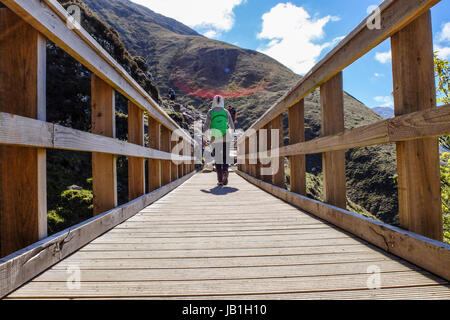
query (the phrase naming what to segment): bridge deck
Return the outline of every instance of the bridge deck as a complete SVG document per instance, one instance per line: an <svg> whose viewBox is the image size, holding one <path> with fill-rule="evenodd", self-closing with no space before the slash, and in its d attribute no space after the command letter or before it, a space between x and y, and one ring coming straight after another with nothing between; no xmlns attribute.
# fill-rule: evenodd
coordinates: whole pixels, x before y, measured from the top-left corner
<svg viewBox="0 0 450 320"><path fill-rule="evenodd" d="M230 177L230 185L221 189L215 187L215 173L196 175L182 186L124 223L105 234L11 294L8 298L134 298L241 299L370 299L375 298L398 299L450 299L450 290L447 282L378 249L357 238L307 214L259 189L235 174ZM380 270L381 290L368 290L368 269L371 265ZM80 268L81 283L79 288L68 288L69 268Z"/></svg>

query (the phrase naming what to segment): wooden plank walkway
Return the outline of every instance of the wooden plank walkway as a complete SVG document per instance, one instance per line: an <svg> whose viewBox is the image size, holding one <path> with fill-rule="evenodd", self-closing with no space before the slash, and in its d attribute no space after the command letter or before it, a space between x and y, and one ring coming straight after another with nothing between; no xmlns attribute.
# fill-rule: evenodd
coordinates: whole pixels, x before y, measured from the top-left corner
<svg viewBox="0 0 450 320"><path fill-rule="evenodd" d="M259 189L234 173L230 177L230 186L221 188L215 187L215 173L196 175L177 189L130 219L97 239L9 295L7 299L52 298L84 299L88 298L215 299L450 299L449 283L393 256L385 253L361 240L307 214ZM372 274L367 272L370 267L379 269L381 289L368 290L368 279ZM80 271L80 287L68 286L68 279L78 267Z"/></svg>

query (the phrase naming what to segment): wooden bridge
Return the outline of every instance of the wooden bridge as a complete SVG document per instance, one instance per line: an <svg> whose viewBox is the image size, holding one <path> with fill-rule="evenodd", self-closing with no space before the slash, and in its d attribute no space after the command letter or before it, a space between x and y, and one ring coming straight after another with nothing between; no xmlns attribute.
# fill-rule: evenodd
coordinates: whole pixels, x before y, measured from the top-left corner
<svg viewBox="0 0 450 320"><path fill-rule="evenodd" d="M6 7L0 8L0 211L1 232L0 296L9 299L47 298L106 298L379 299L450 299L450 246L442 242L443 235L439 175L438 136L450 133L450 106L436 107L430 8L439 0L387 0L380 5L381 29L370 29L364 21L250 128L238 142L238 169L231 175L228 187L215 187L215 173L198 173L194 170L193 139L168 117L151 97L83 29L67 27L68 13L54 0L0 0ZM401 229L346 211L345 150L383 143L396 143ZM395 118L351 130L344 130L342 70L389 37L391 41L394 78ZM92 152L93 174L94 218L47 238L46 177L46 148ZM92 72L92 133L84 132L45 122L45 39L51 40ZM323 138L304 142L304 98L319 86L321 94ZM306 197L305 154L323 153L324 203ZM129 122L128 143L114 138L114 90L129 99ZM129 203L117 207L116 159L118 155L129 157ZM288 111L290 145L283 146L272 129L282 129L282 114ZM289 157L291 170L291 190L285 188L284 170L270 170L275 163L284 169L284 157ZM148 115L149 147L144 144L144 112ZM267 134L270 152L264 152L263 140ZM181 142L185 149L175 152L174 146ZM144 168L145 160L149 163L147 177ZM269 170L269 174L261 175L261 169Z"/></svg>

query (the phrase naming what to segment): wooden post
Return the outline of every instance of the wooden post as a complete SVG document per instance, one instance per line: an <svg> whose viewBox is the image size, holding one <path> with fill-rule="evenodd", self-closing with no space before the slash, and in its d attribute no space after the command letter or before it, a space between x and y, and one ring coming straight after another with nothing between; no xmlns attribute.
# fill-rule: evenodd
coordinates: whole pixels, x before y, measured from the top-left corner
<svg viewBox="0 0 450 320"><path fill-rule="evenodd" d="M25 247L47 236L47 205L46 182L46 149L5 146L0 146L0 208L1 256L5 256ZM0 111L46 121L46 39L34 29L7 8L0 8Z"/></svg>
<svg viewBox="0 0 450 320"><path fill-rule="evenodd" d="M306 195L306 159L305 155L300 155L296 156L291 156L289 160L290 160L290 190L295 193L303 195ZM289 119L289 131L290 143L291 145L305 141L304 120L304 100L302 100L290 108L288 117Z"/></svg>
<svg viewBox="0 0 450 320"><path fill-rule="evenodd" d="M161 185L164 186L170 183L171 181L171 160L161 160ZM171 137L171 133L169 129L163 126L161 126L161 150L169 153L171 148L171 143L170 139Z"/></svg>
<svg viewBox="0 0 450 320"><path fill-rule="evenodd" d="M170 161L171 167L171 181L174 181L178 179L179 172L179 168L177 164L176 164L172 161ZM171 147L170 152L172 152L172 154L175 147L178 143L178 141L171 141Z"/></svg>
<svg viewBox="0 0 450 320"><path fill-rule="evenodd" d="M436 138L427 138L397 143L397 155L399 206L399 213L400 223L403 228L436 240L442 241L443 235L441 204L439 162L438 142ZM395 115L397 116L417 111L436 107L436 96L434 72L432 31L430 10L392 37L392 58L394 86Z"/></svg>
<svg viewBox="0 0 450 320"><path fill-rule="evenodd" d="M93 152L92 157L93 191L94 199L94 216L117 207L117 180L116 159L115 155L99 153ZM93 73L91 82L92 90L91 94L92 96L92 133L115 138L115 98L113 88Z"/></svg>
<svg viewBox="0 0 450 320"><path fill-rule="evenodd" d="M145 159L137 157L129 157L128 162L128 167L129 201L133 200L145 194ZM128 142L143 146L144 146L144 111L130 101L128 107Z"/></svg>
<svg viewBox="0 0 450 320"><path fill-rule="evenodd" d="M249 154L250 150L249 139L247 136L245 139L245 162L244 169L247 174L250 174Z"/></svg>
<svg viewBox="0 0 450 320"><path fill-rule="evenodd" d="M278 161L278 170L273 174L272 179L272 184L281 188L285 188L285 175L284 160L284 156L276 159L272 159L273 162ZM271 130L278 130L279 134L279 139L278 143L280 148L284 145L284 138L283 121L283 117L284 116L280 115L271 121ZM270 140L273 145L271 149L275 150L276 146L273 139Z"/></svg>
<svg viewBox="0 0 450 320"><path fill-rule="evenodd" d="M257 152L257 144L255 143L256 137L256 132L252 135L250 135L248 140L249 144L249 167L250 175L254 177L256 177L256 172L255 155Z"/></svg>
<svg viewBox="0 0 450 320"><path fill-rule="evenodd" d="M153 192L161 187L161 160L157 159L148 159L148 186L149 192ZM161 150L160 141L161 130L161 126L159 122L149 116L148 119L148 127L149 143L149 147L156 150Z"/></svg>
<svg viewBox="0 0 450 320"><path fill-rule="evenodd" d="M321 86L320 90L322 110L322 126L323 136L333 135L344 131L344 116L343 93L343 80L342 71ZM346 208L346 180L345 151L336 151L323 153L322 158L323 162L324 198L325 202L341 208Z"/></svg>
<svg viewBox="0 0 450 320"><path fill-rule="evenodd" d="M256 144L257 159L257 163L255 166L255 174L256 172L255 178L260 179L261 179L261 164L259 154L259 144L260 140L259 133L259 129L256 133L256 140L257 146Z"/></svg>
<svg viewBox="0 0 450 320"><path fill-rule="evenodd" d="M267 131L267 150L269 158L270 160L271 152L271 123L269 123L264 126L265 131L266 129ZM270 175L264 175L262 180L268 183L272 183L272 176ZM264 165L265 168L269 168L271 166L270 162L269 164ZM266 160L267 162L267 159Z"/></svg>
<svg viewBox="0 0 450 320"><path fill-rule="evenodd" d="M184 176L184 162L180 162L180 164L178 166L178 177L180 178ZM179 142L179 144L183 146L183 149L179 151L179 155L182 156L183 156L184 145L184 141L183 138L180 137Z"/></svg>

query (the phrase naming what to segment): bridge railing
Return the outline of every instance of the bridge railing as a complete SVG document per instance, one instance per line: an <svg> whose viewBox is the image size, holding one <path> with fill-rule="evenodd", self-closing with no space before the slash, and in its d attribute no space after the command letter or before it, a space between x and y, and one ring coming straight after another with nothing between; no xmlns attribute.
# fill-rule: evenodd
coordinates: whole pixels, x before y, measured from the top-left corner
<svg viewBox="0 0 450 320"><path fill-rule="evenodd" d="M1 238L0 283L0 298L98 236L135 214L182 183L194 173L193 138L179 127L115 60L81 27L70 28L67 23L69 15L56 0L1 0L0 5L0 233ZM47 210L46 149L57 149L92 152L92 164L94 205L94 218L47 238ZM48 38L92 72L91 90L92 110L92 133L85 132L46 122L46 42ZM115 138L115 91L119 92L128 99L128 143ZM128 157L129 203L118 207L117 192L116 157L120 155ZM148 131L150 148L144 146L144 112L148 115ZM174 154L173 147L177 144L185 147ZM148 177L145 179L145 162L148 158ZM146 194L145 180L150 192Z"/></svg>
<svg viewBox="0 0 450 320"><path fill-rule="evenodd" d="M430 8L437 4L439 0L387 0L380 5L377 11L365 20L311 70L298 84L278 101L261 117L256 121L238 142L241 158L239 167L241 175L264 189L293 204L363 238L374 244L450 280L450 246L442 243L443 233L439 163L438 136L450 133L450 106L436 107L436 95ZM346 180L345 153L347 149L383 144L395 142L397 147L397 158L400 229L346 211ZM351 130L344 130L343 76L342 70L384 41L391 38L395 109L395 118ZM320 88L322 115L322 137L305 142L304 125L304 98L316 88ZM306 198L306 165L305 154L322 153L324 203ZM284 111L288 112L290 145L283 147L283 128L282 117ZM289 157L291 191L285 189L284 156ZM267 140L271 154L264 153L264 140ZM379 19L380 28L373 27L372 19ZM268 166L280 169L267 172Z"/></svg>

